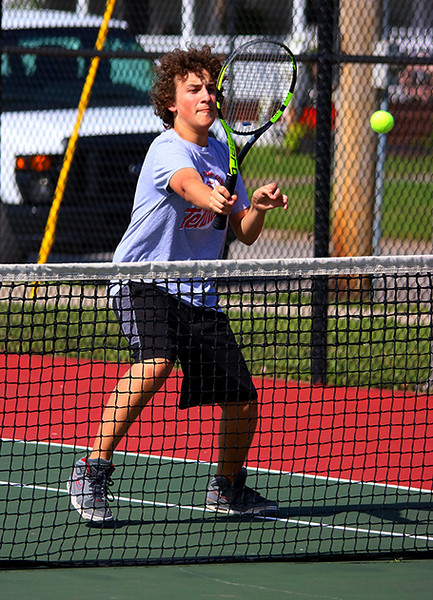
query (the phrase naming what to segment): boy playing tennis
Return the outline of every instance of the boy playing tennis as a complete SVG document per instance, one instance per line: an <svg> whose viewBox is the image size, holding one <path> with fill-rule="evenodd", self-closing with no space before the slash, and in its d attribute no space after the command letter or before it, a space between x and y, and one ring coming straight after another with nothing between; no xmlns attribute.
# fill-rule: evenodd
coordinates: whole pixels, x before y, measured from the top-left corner
<svg viewBox="0 0 433 600"><path fill-rule="evenodd" d="M179 408L217 403L222 409L219 431L219 450L217 471L209 486L206 498L206 508L227 514L277 515L278 505L245 485L246 471L243 466L257 425L257 392L225 315L218 309L216 295L210 283L195 279L184 286L169 282L163 285L132 281L110 289L111 302L131 349L134 362L109 398L91 454L77 462L68 484L72 504L85 519L102 522L114 519L107 501L107 488L114 467L111 462L113 452L143 408L164 383L178 357L183 371L183 380ZM176 50L165 55L157 68L153 92L155 111L162 119L166 131L156 138L148 152L138 181L131 221L114 255L114 262L217 259L222 257L227 232L212 228L214 213L228 214L236 238L249 245L260 235L267 209L287 206L287 198L274 183L262 186L253 193L250 204L240 177L235 194L231 196L223 186L228 164L228 147L209 136L209 129L217 117L215 84L220 67L219 61L206 46L201 49Z"/></svg>

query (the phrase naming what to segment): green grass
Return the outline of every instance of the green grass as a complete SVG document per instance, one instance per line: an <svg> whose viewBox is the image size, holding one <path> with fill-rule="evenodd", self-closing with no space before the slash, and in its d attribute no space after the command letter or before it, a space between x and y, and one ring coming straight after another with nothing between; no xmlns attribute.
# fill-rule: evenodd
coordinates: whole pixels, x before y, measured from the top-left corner
<svg viewBox="0 0 433 600"><path fill-rule="evenodd" d="M430 368L430 341L431 331L429 319L419 313L406 317L407 306L401 306L402 316L384 316L385 306L373 305L366 316L364 303L362 316L359 304L351 304L345 316L333 317L331 304L327 335L329 384L349 386L366 386L394 388L414 388L419 382L427 380ZM13 309L4 302L0 302L0 353L47 354L85 359L121 362L129 361L129 352L114 315L106 310L59 308L48 311L42 304L26 301L13 303ZM289 297L279 296L277 305L284 310L260 309L250 312L234 307L229 310L232 327L244 351L245 357L253 374L307 381L311 378L311 319L309 297L293 295ZM237 299L231 296L230 303L236 303ZM284 307L291 307L288 315Z"/></svg>
<svg viewBox="0 0 433 600"><path fill-rule="evenodd" d="M265 178L303 176L314 175L315 171L315 160L313 156L308 154L291 154L278 148L268 146L255 148L251 152L242 167L242 175L245 179L252 178Z"/></svg>
<svg viewBox="0 0 433 600"><path fill-rule="evenodd" d="M328 383L332 385L393 388L398 389L413 388L428 379L430 369L431 341L431 330L428 312L414 314L408 305L403 305L392 315L386 315L386 306L380 304L372 305L366 315L366 304L351 303L346 306L340 303L330 305L330 315L328 319L327 350ZM290 314L276 317L263 313L253 314L251 319L236 317L236 311L231 311L231 325L245 349L245 354L254 375L265 375L297 380L311 381L311 335L312 323L309 297L293 295L287 299L287 305L292 307ZM331 315L337 307L340 312L344 309L345 314L336 318ZM284 308L285 301L280 296L279 303Z"/></svg>
<svg viewBox="0 0 433 600"><path fill-rule="evenodd" d="M120 362L129 360L129 353L126 342L120 330L117 320L111 311L104 309L97 310L78 308L58 308L48 307L42 302L24 301L11 304L0 302L0 352L11 354L50 354L73 357Z"/></svg>
<svg viewBox="0 0 433 600"><path fill-rule="evenodd" d="M313 183L304 185L283 186L283 192L288 195L288 207L287 211L279 210L269 211L266 217L266 228L290 231L290 230L305 233L312 232L314 228L314 202L315 192ZM247 189L248 194L252 195L253 189Z"/></svg>
<svg viewBox="0 0 433 600"><path fill-rule="evenodd" d="M433 238L432 216L433 210L433 157L428 155L415 158L389 156L385 165L385 177L382 204L381 228L383 237L398 239L429 241ZM306 233L312 233L314 228L315 182L315 163L313 155L303 154L291 154L282 150L268 147L254 149L242 167L242 173L251 194L254 188L264 182L277 181L288 196L288 209L285 213L281 211L269 212L266 221L266 228L288 230Z"/></svg>
<svg viewBox="0 0 433 600"><path fill-rule="evenodd" d="M385 166L385 176L407 176L408 174L417 175L428 175L433 173L433 159L432 155L425 155L423 156L419 156L415 158L409 157L389 156L386 161Z"/></svg>
<svg viewBox="0 0 433 600"><path fill-rule="evenodd" d="M382 233L384 237L404 239L431 241L433 236L432 226L433 214L433 183L426 183L391 181L385 184L384 189L382 224Z"/></svg>

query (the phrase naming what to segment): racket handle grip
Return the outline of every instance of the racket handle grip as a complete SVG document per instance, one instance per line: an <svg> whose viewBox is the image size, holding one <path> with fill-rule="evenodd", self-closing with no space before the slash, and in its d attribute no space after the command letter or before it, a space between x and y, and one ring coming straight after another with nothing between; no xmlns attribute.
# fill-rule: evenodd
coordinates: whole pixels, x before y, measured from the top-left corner
<svg viewBox="0 0 433 600"><path fill-rule="evenodd" d="M213 228L217 230L223 230L226 228L227 220L227 215L223 214L216 214L213 221Z"/></svg>
<svg viewBox="0 0 433 600"><path fill-rule="evenodd" d="M226 228L227 220L228 215L224 214L216 214L213 221L213 228L217 230L223 230ZM235 174L228 174L225 181L224 186L230 193L232 195L235 190L237 179L237 173Z"/></svg>

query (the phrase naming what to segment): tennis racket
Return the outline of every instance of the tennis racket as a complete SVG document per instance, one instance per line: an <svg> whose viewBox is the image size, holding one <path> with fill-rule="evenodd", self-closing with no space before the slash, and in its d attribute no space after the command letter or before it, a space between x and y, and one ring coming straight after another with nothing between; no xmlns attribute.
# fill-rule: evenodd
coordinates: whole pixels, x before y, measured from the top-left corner
<svg viewBox="0 0 433 600"><path fill-rule="evenodd" d="M218 76L216 103L220 120L226 134L229 148L229 169L224 185L230 194L234 194L239 168L254 143L275 123L279 120L290 101L296 84L297 68L294 56L287 46L279 42L265 39L258 39L246 43L235 49L225 61ZM232 134L251 136L238 155ZM216 214L213 221L213 228L220 230L225 229L228 215Z"/></svg>

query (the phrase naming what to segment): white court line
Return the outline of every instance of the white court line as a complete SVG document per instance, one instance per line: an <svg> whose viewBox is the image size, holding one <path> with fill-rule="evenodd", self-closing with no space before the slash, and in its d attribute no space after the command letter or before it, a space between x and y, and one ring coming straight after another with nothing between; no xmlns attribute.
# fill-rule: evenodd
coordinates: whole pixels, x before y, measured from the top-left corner
<svg viewBox="0 0 433 600"><path fill-rule="evenodd" d="M433 494L433 490L409 486L395 484L375 482L350 479L285 471L260 467L247 467L247 470L253 472L277 475L287 475L291 477L298 477L307 479L311 479L335 483L339 483L365 486L380 487L392 490L396 490L407 491L417 493ZM135 452L121 451L115 451L114 454L125 456L135 456L160 462L185 463L207 465L210 467L216 467L216 464L204 461L198 461L194 459L173 457ZM10 442L20 444L31 444L66 448L71 450L88 451L92 449L87 446L82 446L48 441L50 442L30 440L21 440L9 438L0 438L0 441Z"/></svg>
<svg viewBox="0 0 433 600"><path fill-rule="evenodd" d="M117 496L113 496L113 500L121 501L132 504L138 504L166 508L179 508L187 510L192 510L202 512L212 512L214 511L209 511L203 507L198 507L185 505L164 503L162 502L140 500L131 497ZM53 493L70 494L66 489L58 488L54 488L46 486L42 486L31 484L25 484L16 482L4 481L0 481L0 485L4 485L21 488L53 492Z"/></svg>
<svg viewBox="0 0 433 600"><path fill-rule="evenodd" d="M318 521L288 518L270 517L256 515L253 519L261 519L264 521L278 522L309 527L316 527L347 532L362 533L384 537L405 538L426 541L433 541L433 537L376 529L329 524ZM214 511L201 507L142 500L130 497L118 496L114 496L114 500L125 502L131 504L139 504L143 506L149 506L168 509L177 508L182 510L195 511L202 513L210 513L215 515ZM6 485L14 487L44 491L50 491L56 493L68 494L67 489L56 488L11 482L7 481L0 481L0 485Z"/></svg>

